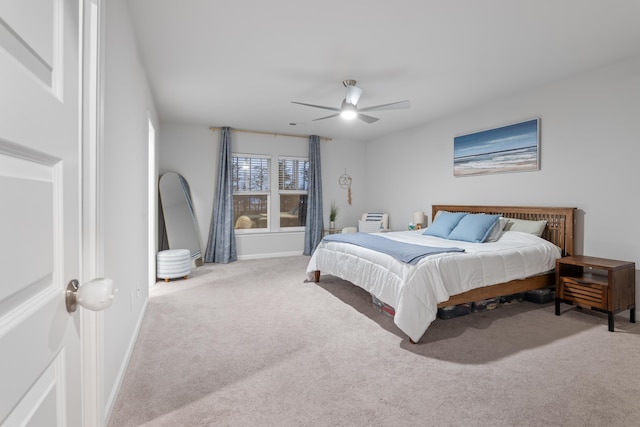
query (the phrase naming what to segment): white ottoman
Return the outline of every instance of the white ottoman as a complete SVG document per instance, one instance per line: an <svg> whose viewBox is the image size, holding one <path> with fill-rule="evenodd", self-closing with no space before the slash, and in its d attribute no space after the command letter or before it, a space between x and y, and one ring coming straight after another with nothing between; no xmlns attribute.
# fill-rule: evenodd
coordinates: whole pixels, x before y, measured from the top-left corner
<svg viewBox="0 0 640 427"><path fill-rule="evenodd" d="M157 277L163 279L167 282L171 279L176 278L182 278L187 279L191 269L191 257L190 250L186 249L172 249L158 252L157 257Z"/></svg>

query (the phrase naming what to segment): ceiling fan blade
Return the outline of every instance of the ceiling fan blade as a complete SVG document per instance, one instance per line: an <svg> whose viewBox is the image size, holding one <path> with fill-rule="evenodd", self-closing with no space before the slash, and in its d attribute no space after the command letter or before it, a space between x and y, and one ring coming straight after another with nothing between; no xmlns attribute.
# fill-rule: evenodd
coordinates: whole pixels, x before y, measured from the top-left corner
<svg viewBox="0 0 640 427"><path fill-rule="evenodd" d="M313 121L317 121L331 118L336 117L340 115L340 113L336 113L328 116L315 119L311 120Z"/></svg>
<svg viewBox="0 0 640 427"><path fill-rule="evenodd" d="M353 105L357 105L359 99L363 91L361 88L351 85L347 85L346 88L346 92L345 101Z"/></svg>
<svg viewBox="0 0 640 427"><path fill-rule="evenodd" d="M366 115L359 113L357 114L357 118L369 124L373 123L379 120L378 118L367 115Z"/></svg>
<svg viewBox="0 0 640 427"><path fill-rule="evenodd" d="M390 110L405 109L410 107L410 101L405 100L403 101L396 102L367 107L358 109L359 112L375 111L386 110Z"/></svg>
<svg viewBox="0 0 640 427"><path fill-rule="evenodd" d="M327 110L340 112L341 110L340 108L323 106L311 104L303 103L301 102L291 101L291 103L318 108L325 109Z"/></svg>

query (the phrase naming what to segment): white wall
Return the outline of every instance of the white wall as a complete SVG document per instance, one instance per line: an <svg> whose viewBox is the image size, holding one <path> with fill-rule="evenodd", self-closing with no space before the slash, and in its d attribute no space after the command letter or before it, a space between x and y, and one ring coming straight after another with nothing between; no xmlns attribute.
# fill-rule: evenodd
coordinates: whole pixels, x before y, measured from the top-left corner
<svg viewBox="0 0 640 427"><path fill-rule="evenodd" d="M336 228L340 229L349 226L357 226L358 220L365 211L376 211L377 207L371 204L369 200L365 197L367 185L366 178L366 173L368 166L366 162L366 142L332 140L321 143L323 189L323 202L325 227L328 227L329 213L332 201L338 208L336 219ZM346 173L352 178L351 193L351 205L349 205L347 190L339 186L339 177Z"/></svg>
<svg viewBox="0 0 640 427"><path fill-rule="evenodd" d="M541 205L577 207L579 215L577 253L631 261L640 266L640 223L636 218L640 208L639 186L640 180L640 57L638 57L540 88L488 103L420 127L369 142L367 146L367 199L390 213L395 229L400 218L401 229L409 222L413 211L423 209L430 215L432 204L449 203L496 205ZM539 171L467 177L453 177L453 138L457 135L529 119L541 117L541 167Z"/></svg>
<svg viewBox="0 0 640 427"><path fill-rule="evenodd" d="M203 254L207 239L212 212L214 184L217 174L218 154L217 138L214 142L214 133L208 127L200 126L174 125L161 123L159 133L159 171L161 175L167 172L175 172L181 174L189 184L197 220Z"/></svg>
<svg viewBox="0 0 640 427"><path fill-rule="evenodd" d="M213 206L218 163L220 131L211 131L208 127L162 123L160 130L160 172L174 171L183 175L189 181L199 226L203 250L207 243ZM325 225L328 226L328 214L331 202L335 201L339 208L336 224L337 228L357 224L357 219L367 207L364 196L365 181L364 142L330 140L321 142L321 162L323 178L323 201ZM272 232L270 233L236 234L236 240L239 259L301 254L304 247L304 232ZM232 142L233 152L272 155L274 159L279 155L308 156L308 139L268 135L245 132L232 132ZM338 177L344 173L345 169L353 178L352 195L352 205L347 204L347 192L338 186Z"/></svg>
<svg viewBox="0 0 640 427"><path fill-rule="evenodd" d="M117 291L113 306L104 312L104 383L105 415L110 413L148 301L148 190L148 122L150 113L157 130L157 121L152 98L144 70L140 62L125 0L111 0L106 3L104 98L104 139L102 147L102 193L100 210L101 230L103 238L102 250L104 275L114 280Z"/></svg>

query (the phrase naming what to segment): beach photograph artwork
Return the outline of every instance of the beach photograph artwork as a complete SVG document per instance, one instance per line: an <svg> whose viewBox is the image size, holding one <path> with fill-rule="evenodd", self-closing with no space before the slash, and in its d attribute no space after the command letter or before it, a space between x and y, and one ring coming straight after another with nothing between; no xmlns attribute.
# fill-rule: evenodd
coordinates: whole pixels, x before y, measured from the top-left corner
<svg viewBox="0 0 640 427"><path fill-rule="evenodd" d="M454 176L464 176L495 173L530 171L539 170L539 119L533 119L528 121L474 133L454 137Z"/></svg>

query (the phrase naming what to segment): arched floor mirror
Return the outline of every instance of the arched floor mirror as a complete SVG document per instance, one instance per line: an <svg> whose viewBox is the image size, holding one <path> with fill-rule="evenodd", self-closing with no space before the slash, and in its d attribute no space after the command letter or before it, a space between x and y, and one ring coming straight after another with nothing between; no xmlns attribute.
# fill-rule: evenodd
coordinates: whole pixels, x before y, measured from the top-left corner
<svg viewBox="0 0 640 427"><path fill-rule="evenodd" d="M200 241L200 235L191 196L189 185L185 178L175 172L167 172L160 177L159 186L161 212L159 224L160 228L160 250L169 249L189 249L191 253L192 265L197 266L203 265L203 259Z"/></svg>

